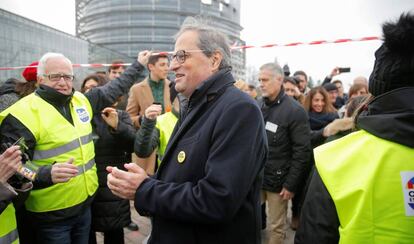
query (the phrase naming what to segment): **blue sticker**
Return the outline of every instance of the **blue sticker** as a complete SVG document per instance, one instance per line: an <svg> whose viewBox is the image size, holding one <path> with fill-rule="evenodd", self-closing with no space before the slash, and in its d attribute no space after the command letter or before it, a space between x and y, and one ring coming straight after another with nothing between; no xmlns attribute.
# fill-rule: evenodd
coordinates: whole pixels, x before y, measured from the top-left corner
<svg viewBox="0 0 414 244"><path fill-rule="evenodd" d="M84 108L76 108L75 110L78 115L78 116L80 120L80 121L84 123L89 122L90 118L90 117L87 110Z"/></svg>

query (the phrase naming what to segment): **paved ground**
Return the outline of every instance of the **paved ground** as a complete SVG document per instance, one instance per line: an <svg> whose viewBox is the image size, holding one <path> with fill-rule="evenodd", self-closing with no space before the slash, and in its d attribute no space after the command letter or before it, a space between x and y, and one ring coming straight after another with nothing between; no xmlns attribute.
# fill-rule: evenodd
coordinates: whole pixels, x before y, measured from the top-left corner
<svg viewBox="0 0 414 244"><path fill-rule="evenodd" d="M125 236L125 244L141 244L149 234L151 229L150 220L145 217L141 217L136 211L133 206L131 201L131 209L132 217L133 221L139 225L139 231L131 231L125 228L124 230ZM294 236L294 231L290 227L290 212L288 215L289 220L285 227L287 231L287 235L284 244L293 244ZM262 233L262 242L265 243L268 237L268 233L265 229ZM99 244L103 244L103 237L102 233L97 233L97 240Z"/></svg>

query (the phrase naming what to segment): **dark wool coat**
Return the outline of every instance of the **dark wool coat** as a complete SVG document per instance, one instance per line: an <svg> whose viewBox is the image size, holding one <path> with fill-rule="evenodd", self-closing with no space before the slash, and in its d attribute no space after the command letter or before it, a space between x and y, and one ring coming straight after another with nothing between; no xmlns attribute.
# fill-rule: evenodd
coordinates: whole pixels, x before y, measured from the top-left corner
<svg viewBox="0 0 414 244"><path fill-rule="evenodd" d="M178 243L182 244L205 243L260 243L261 235L260 229L261 225L260 203L259 194L263 177L261 173L267 152L267 144L262 115L256 102L233 86L234 80L229 70L225 69L218 72L207 80L194 92L189 101L187 111L183 120L178 122L166 150L165 156L155 177L146 179L137 190L135 198L135 206L139 213L152 215L152 221L153 227L149 243Z"/></svg>

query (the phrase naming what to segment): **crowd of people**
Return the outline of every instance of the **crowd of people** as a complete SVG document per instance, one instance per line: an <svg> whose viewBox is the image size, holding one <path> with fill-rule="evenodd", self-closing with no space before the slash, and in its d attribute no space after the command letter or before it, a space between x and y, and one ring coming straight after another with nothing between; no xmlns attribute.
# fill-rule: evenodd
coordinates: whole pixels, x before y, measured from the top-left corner
<svg viewBox="0 0 414 244"><path fill-rule="evenodd" d="M396 21L383 24L384 42L375 54L375 65L370 78L356 77L347 94L344 90L344 82L334 78L344 70L335 66L320 86L309 87L307 72L300 70L290 75L288 68L275 63L265 63L259 69L258 87L233 78L231 71L231 53L227 38L216 30L193 18L187 18L176 35L173 55L154 54L150 51L141 51L132 65L126 68L121 60L115 60L105 75L98 72L84 78L79 91L75 91L72 62L61 53L47 53L23 71L24 82L12 77L0 87L0 238L0 244L19 243L97 243L96 232L104 232L104 243L124 243L124 228L139 229L131 220L130 200L140 215L151 219L151 231L146 243L262 243L262 229L267 229L267 243L281 244L285 241L289 201L292 205L290 227L296 231L295 243L414 243L414 99L414 15L406 12ZM174 79L168 80L169 71L174 73ZM142 80L145 69L149 75Z"/></svg>

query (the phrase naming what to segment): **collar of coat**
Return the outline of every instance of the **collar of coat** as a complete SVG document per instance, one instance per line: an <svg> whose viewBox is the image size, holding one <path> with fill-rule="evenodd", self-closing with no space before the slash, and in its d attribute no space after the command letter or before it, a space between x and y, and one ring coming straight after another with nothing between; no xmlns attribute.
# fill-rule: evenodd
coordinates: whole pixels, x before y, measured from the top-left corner
<svg viewBox="0 0 414 244"><path fill-rule="evenodd" d="M364 112L359 115L357 119L357 127L365 130L378 137L414 148L414 103L413 99L414 93L414 87L405 87L403 88L396 89L378 96L370 102Z"/></svg>
<svg viewBox="0 0 414 244"><path fill-rule="evenodd" d="M276 104L280 104L283 99L284 99L285 95L284 89L282 84L279 92L279 93L275 99L275 100L272 101L266 97L263 97L263 101L266 106L270 107L275 105Z"/></svg>
<svg viewBox="0 0 414 244"><path fill-rule="evenodd" d="M199 101L201 98L206 97L208 101L209 99L217 94L219 90L230 83L234 83L235 81L231 73L231 67L229 67L220 70L212 75L206 80L201 83L195 90L191 96L189 100L190 105L195 103Z"/></svg>
<svg viewBox="0 0 414 244"><path fill-rule="evenodd" d="M72 98L75 91L72 88L72 93L68 95L63 94L48 86L41 84L36 90L36 94L49 103L55 106L56 107L60 107L65 106L69 103Z"/></svg>

